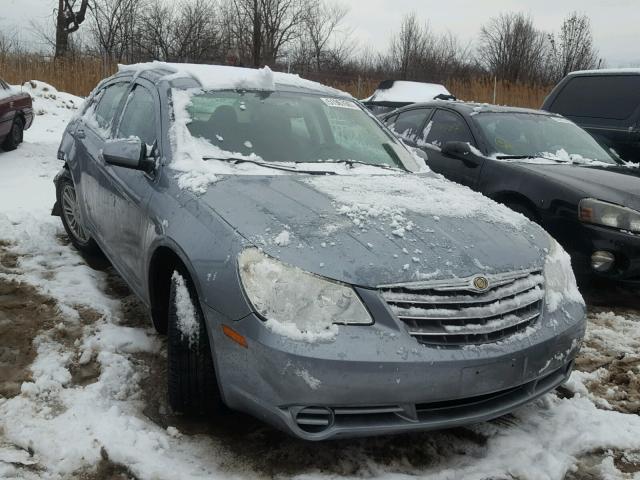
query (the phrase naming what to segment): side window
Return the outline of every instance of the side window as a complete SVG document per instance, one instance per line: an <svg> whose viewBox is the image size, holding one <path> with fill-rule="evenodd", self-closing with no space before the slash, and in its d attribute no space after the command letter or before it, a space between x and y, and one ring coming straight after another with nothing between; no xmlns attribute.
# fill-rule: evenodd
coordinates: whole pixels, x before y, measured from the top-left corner
<svg viewBox="0 0 640 480"><path fill-rule="evenodd" d="M97 105L95 109L95 118L100 128L105 130L109 130L113 122L121 101L128 88L129 84L125 82L121 82L107 87L100 95L99 103Z"/></svg>
<svg viewBox="0 0 640 480"><path fill-rule="evenodd" d="M390 126L395 133L408 140L415 141L417 137L419 137L419 131L430 112L430 109L414 109L400 113L395 120Z"/></svg>
<svg viewBox="0 0 640 480"><path fill-rule="evenodd" d="M579 76L571 79L559 93L550 110L566 116L601 118L623 120L629 118L640 104L640 76L636 75L603 75L599 76Z"/></svg>
<svg viewBox="0 0 640 480"><path fill-rule="evenodd" d="M426 143L435 145L439 147L450 141L454 141L467 142L474 146L475 143L467 124L461 116L452 112L444 110L437 110L432 119L425 129L426 135Z"/></svg>
<svg viewBox="0 0 640 480"><path fill-rule="evenodd" d="M146 145L152 145L157 138L156 129L157 122L153 96L147 89L138 85L130 94L119 124L117 138L128 138L132 136L138 136Z"/></svg>

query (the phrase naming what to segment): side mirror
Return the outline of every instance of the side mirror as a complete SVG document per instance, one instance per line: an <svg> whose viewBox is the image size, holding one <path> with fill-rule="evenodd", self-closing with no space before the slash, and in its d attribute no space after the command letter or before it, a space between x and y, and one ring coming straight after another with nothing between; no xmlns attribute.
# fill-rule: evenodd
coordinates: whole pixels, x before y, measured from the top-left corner
<svg viewBox="0 0 640 480"><path fill-rule="evenodd" d="M469 163L474 165L478 165L480 163L478 158L472 151L470 144L466 142L452 141L444 143L441 149L441 153L446 156L464 161L465 163Z"/></svg>
<svg viewBox="0 0 640 480"><path fill-rule="evenodd" d="M106 142L102 152L103 157L106 163L112 165L136 170L149 171L153 170L155 165L155 161L147 156L147 147L142 143L140 139L136 137L126 139L121 139L111 140Z"/></svg>

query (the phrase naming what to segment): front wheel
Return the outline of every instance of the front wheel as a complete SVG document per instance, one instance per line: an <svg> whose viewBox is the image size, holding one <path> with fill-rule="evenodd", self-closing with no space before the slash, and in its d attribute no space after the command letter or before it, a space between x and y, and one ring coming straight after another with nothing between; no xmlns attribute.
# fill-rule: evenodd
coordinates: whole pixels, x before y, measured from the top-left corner
<svg viewBox="0 0 640 480"><path fill-rule="evenodd" d="M92 255L98 254L100 250L98 246L86 230L82 223L79 206L73 181L69 176L62 176L57 180L56 187L57 201L61 211L61 219L66 232L73 245L81 252Z"/></svg>
<svg viewBox="0 0 640 480"><path fill-rule="evenodd" d="M175 271L171 279L168 324L168 388L169 404L174 412L195 415L214 414L223 407L219 390L203 313L199 303L195 289L188 275L183 271Z"/></svg>
<svg viewBox="0 0 640 480"><path fill-rule="evenodd" d="M2 146L4 150L9 151L15 150L18 146L23 140L24 127L24 123L21 117L16 116L13 123L12 127L8 135L5 139Z"/></svg>

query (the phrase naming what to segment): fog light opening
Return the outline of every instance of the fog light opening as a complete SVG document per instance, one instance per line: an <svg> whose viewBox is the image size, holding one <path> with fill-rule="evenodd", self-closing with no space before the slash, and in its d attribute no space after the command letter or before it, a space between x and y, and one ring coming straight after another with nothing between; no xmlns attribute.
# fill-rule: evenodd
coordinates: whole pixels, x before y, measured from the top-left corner
<svg viewBox="0 0 640 480"><path fill-rule="evenodd" d="M615 262L615 257L612 253L605 251L595 251L591 257L591 263L592 269L598 272L606 272L612 269Z"/></svg>

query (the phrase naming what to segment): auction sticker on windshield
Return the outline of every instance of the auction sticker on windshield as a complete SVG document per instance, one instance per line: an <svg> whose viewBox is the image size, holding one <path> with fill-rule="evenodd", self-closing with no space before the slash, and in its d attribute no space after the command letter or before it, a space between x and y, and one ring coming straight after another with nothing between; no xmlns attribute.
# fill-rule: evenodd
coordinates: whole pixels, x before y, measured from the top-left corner
<svg viewBox="0 0 640 480"><path fill-rule="evenodd" d="M328 106L336 108L345 108L359 110L359 107L353 102L349 100L340 99L336 98L321 98L322 101Z"/></svg>

